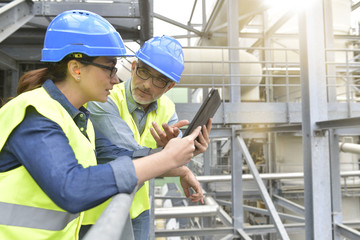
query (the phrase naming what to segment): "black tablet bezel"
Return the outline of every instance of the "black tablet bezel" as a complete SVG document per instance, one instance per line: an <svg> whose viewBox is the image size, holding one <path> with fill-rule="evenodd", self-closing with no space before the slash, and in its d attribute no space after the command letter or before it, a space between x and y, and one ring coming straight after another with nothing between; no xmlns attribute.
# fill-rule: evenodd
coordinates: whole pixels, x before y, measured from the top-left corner
<svg viewBox="0 0 360 240"><path fill-rule="evenodd" d="M214 116L217 110L221 104L221 99L219 93L217 89L212 88L208 94L206 98L200 107L198 111L191 122L183 135L184 137L190 134L196 127L205 125L209 122L207 121Z"/></svg>

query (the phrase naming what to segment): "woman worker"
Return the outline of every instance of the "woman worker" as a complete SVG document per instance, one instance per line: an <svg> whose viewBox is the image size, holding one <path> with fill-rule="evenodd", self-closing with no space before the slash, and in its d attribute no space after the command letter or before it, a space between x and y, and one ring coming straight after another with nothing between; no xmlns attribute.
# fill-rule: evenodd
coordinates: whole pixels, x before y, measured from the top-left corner
<svg viewBox="0 0 360 240"><path fill-rule="evenodd" d="M46 68L31 71L23 75L19 81L18 96L6 103L0 110L0 239L77 239L80 227L84 220L84 211L94 208L118 193L130 193L135 189L136 185L187 163L194 154L194 140L200 132L199 128L190 136L182 139L176 138L172 139L161 152L132 161L132 152L117 147L95 132L88 118L89 112L82 106L89 101L106 101L110 91L118 81L116 74L116 57L125 56L125 49L121 38L111 24L98 15L87 11L74 10L64 12L53 19L47 29L41 61L48 63ZM114 159L106 164L96 165L97 160L106 160ZM196 200L203 196L193 195Z"/></svg>

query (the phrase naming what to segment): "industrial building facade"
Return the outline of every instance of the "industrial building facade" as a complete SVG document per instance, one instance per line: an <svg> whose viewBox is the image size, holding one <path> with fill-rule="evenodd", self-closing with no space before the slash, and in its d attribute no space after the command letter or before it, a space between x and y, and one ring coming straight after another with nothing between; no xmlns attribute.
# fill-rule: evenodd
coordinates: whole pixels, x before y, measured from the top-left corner
<svg viewBox="0 0 360 240"><path fill-rule="evenodd" d="M187 34L172 36L184 42L185 69L180 81L167 95L175 102L179 119L192 119L205 96L211 88L217 88L221 94L222 103L213 120L210 146L204 154L193 159L189 165L206 191L206 205L189 204L182 196L169 194L175 190L153 185L152 198L152 218L151 239L262 239L321 240L360 239L360 172L359 168L360 138L360 90L358 82L360 77L359 45L360 35L358 20L360 1L350 0L331 0L291 1L284 1L282 5L291 2L287 8L275 6L264 0L236 0L192 1L190 17L182 23L154 11L157 0L122 0L104 1L70 0L56 1L0 0L0 99L5 100L16 95L17 81L24 72L41 67L41 51L47 26L56 15L66 10L75 9L89 10L99 14L111 22L127 43L135 43L139 46L153 36L155 19L185 30ZM126 81L129 77L129 59L121 59L118 74L121 80ZM119 205L115 201L119 199L125 208L131 204L131 195L114 197L114 208ZM119 222L122 235L121 239L130 239L125 219ZM185 203L179 205L169 204L169 199L179 199ZM101 227L96 227L95 236L105 237ZM201 23L192 21L194 13L201 14ZM179 1L168 0L169 7Z"/></svg>

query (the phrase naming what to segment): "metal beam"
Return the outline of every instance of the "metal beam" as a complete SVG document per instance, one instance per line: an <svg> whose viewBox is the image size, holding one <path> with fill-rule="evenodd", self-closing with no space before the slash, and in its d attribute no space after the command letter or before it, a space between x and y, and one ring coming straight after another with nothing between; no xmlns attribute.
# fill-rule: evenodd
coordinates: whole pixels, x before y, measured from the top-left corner
<svg viewBox="0 0 360 240"><path fill-rule="evenodd" d="M264 180L288 179L300 179L304 177L304 173L300 172L295 172L291 173L269 173L259 174L260 178ZM224 182L231 181L231 175L212 175L210 176L198 176L196 177L198 181L203 183L218 182ZM340 172L340 176L343 177L351 177L360 176L360 171L342 171L344 172ZM253 180L254 178L252 174L243 174L242 176L242 180Z"/></svg>
<svg viewBox="0 0 360 240"><path fill-rule="evenodd" d="M48 17L54 17L63 12L69 10L76 9L80 9L90 11L96 13L105 18L140 18L140 14L138 6L137 1L127 0L129 1L114 2L110 4L108 3L92 3L88 2L60 1L53 2L47 1L40 1L34 2L34 12L35 16Z"/></svg>
<svg viewBox="0 0 360 240"><path fill-rule="evenodd" d="M301 124L293 124L289 125L282 125L270 127L266 127L250 128L244 128L237 131L239 132L278 132L301 132L302 129Z"/></svg>
<svg viewBox="0 0 360 240"><path fill-rule="evenodd" d="M141 22L140 41L140 45L143 45L144 42L149 39L153 36L153 20L152 16L153 12L153 0L141 0L140 2L139 0L140 18Z"/></svg>
<svg viewBox="0 0 360 240"><path fill-rule="evenodd" d="M202 32L192 27L178 22L164 16L157 13L153 13L153 17L157 18L161 20L176 26L184 29L194 33L199 36L202 36L203 34Z"/></svg>
<svg viewBox="0 0 360 240"><path fill-rule="evenodd" d="M244 226L243 199L244 197L243 188L242 176L243 158L241 152L241 147L238 143L235 133L235 128L233 125L232 129L231 140L231 186L232 212L233 222L232 222L234 229L234 235L236 229L242 229Z"/></svg>
<svg viewBox="0 0 360 240"><path fill-rule="evenodd" d="M2 51L0 49L0 69L6 70L9 69L13 70L17 70L16 65L17 67L16 63L15 59L14 59Z"/></svg>
<svg viewBox="0 0 360 240"><path fill-rule="evenodd" d="M238 16L238 22L239 22L247 18L250 19L251 19L256 16L256 15L261 14L269 8L269 6L268 6L263 5L258 8L252 11L253 12L248 12L245 14ZM212 28L212 36L213 34L213 33L219 31L224 29L222 28L224 28L228 27L228 23L226 22L222 24L217 26L217 27ZM260 37L264 36L261 34L256 35Z"/></svg>
<svg viewBox="0 0 360 240"><path fill-rule="evenodd" d="M215 216L218 214L219 210L219 206L213 198L209 196L208 196L204 198L205 204L206 205L192 206L177 207L161 208L155 208L155 218L159 219L160 218L175 218L192 217L196 217Z"/></svg>
<svg viewBox="0 0 360 240"><path fill-rule="evenodd" d="M229 234L224 237L219 240L233 240L234 239L234 235L233 234Z"/></svg>
<svg viewBox="0 0 360 240"><path fill-rule="evenodd" d="M216 228L211 228L191 229L187 229L165 230L156 230L155 233L156 237L160 237L183 236L207 236L224 235L233 234L233 227L218 227ZM276 233L277 231L275 225L267 225L245 226L244 229L245 233L249 235L259 235L271 233ZM306 223L295 223L293 224L284 224L286 230L290 232L294 232L303 231ZM239 235L235 233L234 237L239 237Z"/></svg>
<svg viewBox="0 0 360 240"><path fill-rule="evenodd" d="M194 15L194 12L197 4L197 0L195 0L193 5L191 13L189 18L188 23L191 23L193 15Z"/></svg>
<svg viewBox="0 0 360 240"><path fill-rule="evenodd" d="M339 136L359 136L360 134L360 128L358 127L351 127L353 128L338 129L334 129L334 134L338 135Z"/></svg>
<svg viewBox="0 0 360 240"><path fill-rule="evenodd" d="M245 157L246 162L253 176L260 191L260 193L264 201L266 206L270 213L271 217L274 222L276 228L282 240L283 239L290 239L279 216L275 207L265 186L265 185L260 177L259 173L251 156L243 139L239 137L237 137L239 143L243 154Z"/></svg>
<svg viewBox="0 0 360 240"><path fill-rule="evenodd" d="M25 24L35 16L32 12L33 7L32 6L32 1L22 0L15 0L11 2L0 8L0 43Z"/></svg>
<svg viewBox="0 0 360 240"><path fill-rule="evenodd" d="M157 237L161 237L182 236L204 236L225 235L232 234L233 232L233 228L231 227L219 227L215 228L211 228L191 229L184 229L164 230L155 230L155 236Z"/></svg>
<svg viewBox="0 0 360 240"><path fill-rule="evenodd" d="M216 216L219 210L218 206L187 206L185 207L178 207L160 208L156 208L155 211L155 217L156 219L167 218L174 218L195 217Z"/></svg>
<svg viewBox="0 0 360 240"><path fill-rule="evenodd" d="M360 239L360 232L343 224L336 224L335 227L336 227L336 231L342 235L343 236L349 239L355 240L356 239Z"/></svg>
<svg viewBox="0 0 360 240"><path fill-rule="evenodd" d="M360 117L354 117L352 118L348 118L332 120L322 121L317 121L316 124L317 125L319 129L340 128L354 127L358 127L360 124Z"/></svg>
<svg viewBox="0 0 360 240"><path fill-rule="evenodd" d="M258 235L270 233L275 233L277 230L275 226L270 224L268 225L261 225L244 227L245 232L252 235ZM295 231L295 232L299 231L303 231L305 226L305 223L296 223L292 224L284 224L285 229L289 232Z"/></svg>
<svg viewBox="0 0 360 240"><path fill-rule="evenodd" d="M238 234L239 232L240 238L240 239L247 240L252 240L249 236L249 235L245 233L245 231L241 229L237 229Z"/></svg>
<svg viewBox="0 0 360 240"><path fill-rule="evenodd" d="M245 211L257 213L263 215L270 216L270 215L269 211L265 210L265 209L248 206L243 206L243 208ZM287 220L288 220L296 222L305 222L305 219L302 217L297 216L283 213L279 213L280 218Z"/></svg>
<svg viewBox="0 0 360 240"><path fill-rule="evenodd" d="M360 7L360 1L356 2L358 3L352 5L351 8L352 12L353 11Z"/></svg>
<svg viewBox="0 0 360 240"><path fill-rule="evenodd" d="M275 203L291 211L299 214L303 216L305 216L305 209L304 207L289 200L284 198L277 195L273 195L273 199L274 203Z"/></svg>
<svg viewBox="0 0 360 240"><path fill-rule="evenodd" d="M230 47L228 55L229 55L229 59L230 63L228 67L230 75L229 78L230 84L230 88L229 90L230 94L229 99L231 103L237 103L241 102L241 77L239 76L240 72L240 67L238 63L240 58L240 54L238 49L239 47L239 24L237 20L239 16L238 5L238 1L234 1L228 0L227 3L227 24L228 22L227 41L229 47Z"/></svg>
<svg viewBox="0 0 360 240"><path fill-rule="evenodd" d="M334 29L333 24L334 26L333 20L334 18L332 8L332 0L324 0L324 14L325 42L325 48L328 49L333 49L335 48L334 41ZM332 76L336 76L336 65L334 65L328 64L326 68L326 73L328 77L327 79L328 89L328 101L331 102L336 102L337 100L337 93L336 87L337 81L336 77L330 77ZM336 52L331 51L327 51L329 52L326 52L326 62L336 62L335 58Z"/></svg>
<svg viewBox="0 0 360 240"><path fill-rule="evenodd" d="M330 156L330 163L331 185L331 201L332 221L333 225L342 223L342 194L341 184L340 161L340 155L339 136L335 134L333 129L329 129L329 142L330 150L329 148ZM333 240L338 240L342 239L339 233L335 227L333 230Z"/></svg>
<svg viewBox="0 0 360 240"><path fill-rule="evenodd" d="M295 13L293 11L289 11L284 14L284 15L280 17L278 21L271 26L265 33L264 39L265 37L265 39L271 36L279 29L290 19L293 17L294 17ZM261 46L262 42L263 44L263 39L259 39L250 47L256 47ZM248 52L253 52L254 50L249 49Z"/></svg>
<svg viewBox="0 0 360 240"><path fill-rule="evenodd" d="M223 208L219 207L219 213L218 215L219 217L222 221L225 226L232 226L232 217L227 214Z"/></svg>
<svg viewBox="0 0 360 240"><path fill-rule="evenodd" d="M322 0L312 1L312 8L305 8L300 12L298 20L299 24L301 76L302 116L302 134L304 170L304 186L306 230L305 240L320 239L332 239L331 197L329 144L326 134L318 131L316 122L323 121L328 119L325 57L324 8Z"/></svg>
<svg viewBox="0 0 360 240"><path fill-rule="evenodd" d="M273 124L275 123L282 124L280 123L287 124L289 121L293 123L297 123L301 122L301 103L288 103L290 104L282 103L241 103L223 103L216 113L213 119L213 124L222 123L236 125L249 123L253 124L258 123L266 123ZM192 119L195 115L201 104L195 103L176 103L176 109L178 109L178 113L179 119ZM289 117L287 116L286 111L287 107L289 110ZM339 111L336 113L341 114Z"/></svg>
<svg viewBox="0 0 360 240"><path fill-rule="evenodd" d="M212 12L203 30L203 31L207 36L209 33L209 31L212 26L217 18L220 11L225 1L223 0L217 0L214 7Z"/></svg>

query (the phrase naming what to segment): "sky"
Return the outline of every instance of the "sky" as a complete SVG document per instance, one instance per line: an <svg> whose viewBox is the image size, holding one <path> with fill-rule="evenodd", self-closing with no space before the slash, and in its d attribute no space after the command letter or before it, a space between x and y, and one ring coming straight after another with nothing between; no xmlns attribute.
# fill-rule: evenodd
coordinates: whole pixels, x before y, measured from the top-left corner
<svg viewBox="0 0 360 240"><path fill-rule="evenodd" d="M156 13L181 23L187 25L191 15L192 10L195 0L153 0L154 6L154 13ZM158 19L154 17L154 36L160 36L165 34L171 36L182 35L187 34L187 30L178 27ZM202 13L201 15L202 8L202 0L198 0L196 6L191 23L200 24L202 23ZM206 0L206 7L207 17L209 17L211 11L216 1L214 0ZM187 40L183 39L178 39L180 43L184 46L188 45ZM195 41L190 44L195 46Z"/></svg>

